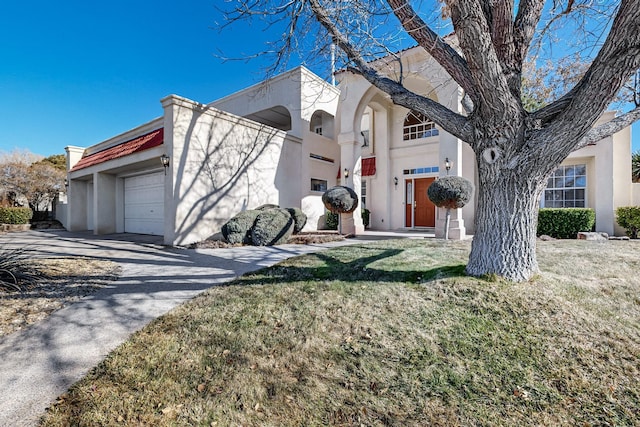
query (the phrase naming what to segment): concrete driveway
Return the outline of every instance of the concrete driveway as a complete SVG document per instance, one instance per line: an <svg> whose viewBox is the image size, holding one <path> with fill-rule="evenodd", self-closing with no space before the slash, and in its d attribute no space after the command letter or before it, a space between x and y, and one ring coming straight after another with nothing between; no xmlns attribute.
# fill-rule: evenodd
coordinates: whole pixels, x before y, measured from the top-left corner
<svg viewBox="0 0 640 427"><path fill-rule="evenodd" d="M366 238L314 245L285 245L274 247L242 247L226 249L207 249L189 250L163 247L159 238L151 236L127 235L94 236L87 233L73 233L55 230L0 234L0 248L27 247L33 256L53 257L66 256L80 256L115 261L123 268L119 279L91 296L57 311L46 319L23 330L2 338L0 345L0 426L29 426L37 424L39 418L53 401L132 334L154 319L213 285L228 281L250 271L274 264L286 258L344 244L362 243ZM370 238L377 241L381 236L375 235Z"/></svg>

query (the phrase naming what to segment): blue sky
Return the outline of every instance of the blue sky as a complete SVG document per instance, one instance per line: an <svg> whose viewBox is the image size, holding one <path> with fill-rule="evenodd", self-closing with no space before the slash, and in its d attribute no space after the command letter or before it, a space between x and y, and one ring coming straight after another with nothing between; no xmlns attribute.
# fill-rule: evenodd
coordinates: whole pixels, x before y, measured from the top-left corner
<svg viewBox="0 0 640 427"><path fill-rule="evenodd" d="M225 3L220 0L151 1L147 0L111 0L107 2L22 0L3 0L0 6L0 136L0 152L21 148L45 156L64 153L64 146L71 145L87 147L158 117L162 114L160 99L172 93L201 102L209 102L257 82L264 76L264 65L258 61L223 62L214 55L220 51L235 52L240 56L258 51L269 35L262 32L262 27L236 27L219 32L216 27L222 19L214 6ZM640 149L640 125L634 126L634 150Z"/></svg>

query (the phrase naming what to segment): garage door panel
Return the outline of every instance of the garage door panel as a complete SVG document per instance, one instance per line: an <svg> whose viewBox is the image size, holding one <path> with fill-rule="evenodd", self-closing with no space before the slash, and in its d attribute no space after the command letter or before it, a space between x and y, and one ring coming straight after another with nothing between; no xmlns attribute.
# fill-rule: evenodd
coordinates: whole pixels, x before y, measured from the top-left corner
<svg viewBox="0 0 640 427"><path fill-rule="evenodd" d="M160 173L149 174L126 178L124 184L125 189L124 204L124 214L125 232L132 233L159 235L164 235L164 175Z"/></svg>

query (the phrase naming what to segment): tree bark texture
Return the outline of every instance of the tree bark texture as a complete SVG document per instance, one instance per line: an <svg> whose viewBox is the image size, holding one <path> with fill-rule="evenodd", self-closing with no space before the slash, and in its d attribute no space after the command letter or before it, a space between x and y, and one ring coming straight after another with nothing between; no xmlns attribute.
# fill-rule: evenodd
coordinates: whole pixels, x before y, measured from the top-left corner
<svg viewBox="0 0 640 427"><path fill-rule="evenodd" d="M479 276L494 274L513 281L525 281L537 274L539 270L535 252L536 244L537 216L540 197L546 183L546 177L543 172L547 167L528 165L529 169L514 168L510 169L501 166L502 173L496 175L493 165L487 164L487 160L481 154L477 159L479 167L478 205L476 211L476 230L466 271L468 275Z"/></svg>

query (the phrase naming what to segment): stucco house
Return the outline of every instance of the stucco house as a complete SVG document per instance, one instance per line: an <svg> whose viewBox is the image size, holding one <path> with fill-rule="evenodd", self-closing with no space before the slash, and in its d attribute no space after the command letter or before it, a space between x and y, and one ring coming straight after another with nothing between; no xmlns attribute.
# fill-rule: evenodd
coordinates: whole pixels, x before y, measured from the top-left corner
<svg viewBox="0 0 640 427"><path fill-rule="evenodd" d="M435 229L436 235L444 235L444 214L426 198L426 188L439 176L452 173L476 182L475 155L467 145L422 116L392 103L389 97L357 75L345 71L337 73L338 87L332 86L302 66L206 105L174 95L162 99L163 116L89 148L67 147L69 205L62 221L69 230L93 230L94 235L127 232L161 235L167 245L184 245L207 238L219 231L224 222L239 211L270 203L301 208L308 216L307 231L324 227L323 191L337 184L350 186L360 195L361 205L371 211L371 228L381 230L412 229ZM615 225L614 211L617 206L633 204L630 153L630 128L571 154L550 180L541 205L557 207L590 207L596 209L597 229L611 234L624 232ZM456 111L461 111L461 90L420 47L401 52L404 85L444 104ZM474 232L475 203L451 213L450 238L462 238ZM343 217L343 231L362 231L359 207L352 217ZM401 72L396 60L380 59L375 65L391 75ZM611 120L613 113L606 113L601 120Z"/></svg>
<svg viewBox="0 0 640 427"><path fill-rule="evenodd" d="M439 176L449 174L462 176L476 184L476 160L472 149L461 140L442 130L427 118L392 103L389 97L366 81L363 77L349 72L341 72L337 75L341 92L337 115L337 139L341 149L341 162L345 167L357 170L349 179L349 185L365 194L364 203L371 212L371 228L384 230L409 228L435 227L436 236L443 236L445 210L436 208L426 196L426 188ZM624 232L615 222L615 208L638 203L638 184L631 183L631 131L628 127L618 133L572 153L555 172L541 200L541 207L588 207L596 210L596 230L623 236ZM462 113L462 91L441 67L420 46L403 51L400 56L401 68L397 57L384 58L373 62L386 75L398 77L401 72L403 84L415 92L435 100L455 111ZM460 238L474 233L475 201L452 213L450 231L451 238ZM598 123L609 121L615 116L615 112L605 112ZM370 173L370 164L374 165L375 174Z"/></svg>
<svg viewBox="0 0 640 427"><path fill-rule="evenodd" d="M203 104L173 95L162 99L163 115L139 127L87 148L66 147L68 172L68 210L63 222L68 230L93 230L93 234L138 233L164 236L165 245L182 245L205 239L219 231L224 222L240 211L268 203L289 207L300 207L309 215L308 228L316 229L322 226L324 211L320 198L325 190L336 183L339 148L332 138L339 91L303 67L299 67L265 82L210 104Z"/></svg>

